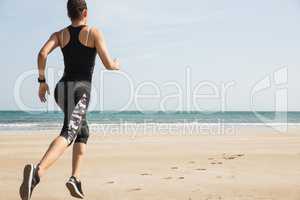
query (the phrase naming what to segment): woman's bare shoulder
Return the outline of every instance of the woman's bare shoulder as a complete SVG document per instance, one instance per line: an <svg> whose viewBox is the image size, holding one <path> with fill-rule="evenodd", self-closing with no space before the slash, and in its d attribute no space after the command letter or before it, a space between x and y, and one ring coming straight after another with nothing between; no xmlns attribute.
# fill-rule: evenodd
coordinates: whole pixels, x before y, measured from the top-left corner
<svg viewBox="0 0 300 200"><path fill-rule="evenodd" d="M99 39L103 39L103 34L100 28L94 26L90 28L91 33L93 37L94 38Z"/></svg>
<svg viewBox="0 0 300 200"><path fill-rule="evenodd" d="M55 32L57 34L61 34L66 32L67 29L68 31L68 27L65 27Z"/></svg>

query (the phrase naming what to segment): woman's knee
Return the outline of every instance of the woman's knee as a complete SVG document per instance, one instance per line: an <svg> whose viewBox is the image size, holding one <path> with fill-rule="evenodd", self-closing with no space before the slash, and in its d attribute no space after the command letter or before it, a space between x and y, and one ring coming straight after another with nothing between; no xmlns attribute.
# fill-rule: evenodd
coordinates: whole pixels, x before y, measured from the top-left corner
<svg viewBox="0 0 300 200"><path fill-rule="evenodd" d="M74 143L74 144L73 148L75 153L78 155L82 156L83 155L86 153L86 145L83 143Z"/></svg>
<svg viewBox="0 0 300 200"><path fill-rule="evenodd" d="M82 144L86 145L88 141L89 136L85 136L87 137L77 137L74 143L75 144Z"/></svg>

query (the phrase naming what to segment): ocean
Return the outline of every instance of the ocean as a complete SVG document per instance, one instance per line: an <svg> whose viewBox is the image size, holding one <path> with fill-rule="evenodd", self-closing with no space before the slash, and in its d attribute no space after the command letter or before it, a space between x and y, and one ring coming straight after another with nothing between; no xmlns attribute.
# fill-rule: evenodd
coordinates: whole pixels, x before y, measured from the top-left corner
<svg viewBox="0 0 300 200"><path fill-rule="evenodd" d="M141 126L142 125L147 125L151 124L152 126L159 125L189 124L216 125L222 124L227 125L235 125L246 126L255 125L253 126L261 125L263 126L269 124L287 124L300 125L300 112L200 112L194 111L190 112L182 111L165 112L159 111L149 111L145 112L135 111L124 111L120 112L114 111L93 111L88 113L87 118L91 129L97 129L104 126L115 126L128 124ZM63 112L35 112L13 111L0 111L0 130L3 131L26 130L58 130L61 128L63 120Z"/></svg>

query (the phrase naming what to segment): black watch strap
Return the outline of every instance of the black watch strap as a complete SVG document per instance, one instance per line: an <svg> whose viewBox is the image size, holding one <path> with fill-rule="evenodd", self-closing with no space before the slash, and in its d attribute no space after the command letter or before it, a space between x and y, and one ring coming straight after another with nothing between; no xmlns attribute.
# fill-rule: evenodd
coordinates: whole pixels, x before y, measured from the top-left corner
<svg viewBox="0 0 300 200"><path fill-rule="evenodd" d="M41 83L45 83L46 81L47 80L43 79L38 78L38 82Z"/></svg>

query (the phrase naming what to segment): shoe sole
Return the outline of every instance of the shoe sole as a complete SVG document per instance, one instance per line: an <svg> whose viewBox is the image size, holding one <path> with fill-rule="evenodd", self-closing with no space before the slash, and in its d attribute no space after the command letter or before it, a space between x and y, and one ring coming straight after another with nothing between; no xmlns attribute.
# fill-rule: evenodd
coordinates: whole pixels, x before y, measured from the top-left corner
<svg viewBox="0 0 300 200"><path fill-rule="evenodd" d="M69 191L71 196L73 196L73 197L82 199L85 197L81 195L77 188L75 184L71 182L67 182L66 185L66 186Z"/></svg>
<svg viewBox="0 0 300 200"><path fill-rule="evenodd" d="M34 168L33 165L26 165L23 171L23 181L21 185L19 193L22 200L30 200L31 187L33 172Z"/></svg>

